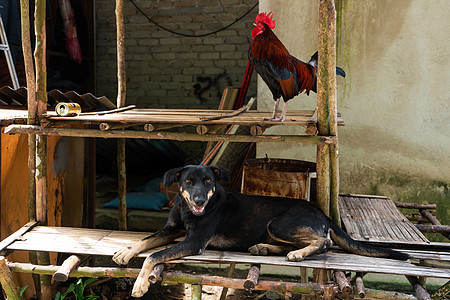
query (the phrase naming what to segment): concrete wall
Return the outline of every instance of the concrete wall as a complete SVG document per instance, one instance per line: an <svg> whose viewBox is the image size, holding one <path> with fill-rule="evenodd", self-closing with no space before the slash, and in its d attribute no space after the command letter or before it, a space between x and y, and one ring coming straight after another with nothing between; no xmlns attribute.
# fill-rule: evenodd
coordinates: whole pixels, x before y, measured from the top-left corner
<svg viewBox="0 0 450 300"><path fill-rule="evenodd" d="M148 21L142 14L138 13L130 1L124 1L124 7L126 68L127 78L127 104L135 104L139 107L158 108L217 108L223 91L224 87L230 85L239 87L243 78L247 61L247 50L251 40L250 33L253 21L258 12L256 8L242 20L224 31L201 38L181 37L160 29ZM161 0L155 1L135 0L136 4L151 18L166 28L178 32L197 35L211 32L228 25L246 12L256 3L252 0ZM111 99L117 99L116 50L115 2L108 0L97 0L96 4L97 62L97 95L105 95ZM248 95L256 95L256 79L253 79Z"/></svg>
<svg viewBox="0 0 450 300"><path fill-rule="evenodd" d="M448 18L448 1L396 0L336 0L338 56L337 64L346 70L347 78L337 78L338 108L347 124L339 129L341 178L341 192L361 193L386 195L400 201L438 203L437 217L444 223L450 224L450 195L449 191L450 175L450 22ZM294 56L306 61L317 48L318 0L293 1L260 0L260 11L273 11L276 22L275 32ZM275 144L258 144L258 156L293 158L315 161L315 147L295 144L281 147ZM271 94L263 82L258 80L258 109L272 109L273 103ZM289 103L290 109L315 109L316 95L312 96L300 95ZM292 133L304 133L302 129L291 129Z"/></svg>

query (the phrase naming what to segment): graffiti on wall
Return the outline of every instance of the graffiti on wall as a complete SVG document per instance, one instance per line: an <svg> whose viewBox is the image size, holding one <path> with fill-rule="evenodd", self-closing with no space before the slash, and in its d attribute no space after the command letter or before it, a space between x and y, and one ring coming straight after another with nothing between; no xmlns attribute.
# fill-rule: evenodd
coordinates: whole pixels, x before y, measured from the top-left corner
<svg viewBox="0 0 450 300"><path fill-rule="evenodd" d="M224 72L213 77L207 76L197 76L197 82L193 86L194 90L194 94L199 100L202 105L208 100L216 97L220 99L225 88L232 85L232 81L230 77L225 70Z"/></svg>

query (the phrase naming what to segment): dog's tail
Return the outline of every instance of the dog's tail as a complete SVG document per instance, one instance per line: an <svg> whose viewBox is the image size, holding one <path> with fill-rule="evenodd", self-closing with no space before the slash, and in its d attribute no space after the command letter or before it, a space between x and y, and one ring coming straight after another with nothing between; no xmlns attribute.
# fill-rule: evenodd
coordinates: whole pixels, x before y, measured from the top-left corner
<svg viewBox="0 0 450 300"><path fill-rule="evenodd" d="M354 240L341 228L332 221L330 225L331 231L331 237L334 242L343 249L347 251L355 254L373 257L389 258L393 259L402 260L406 260L410 258L410 255L397 251L391 249L375 247L373 246L360 243Z"/></svg>

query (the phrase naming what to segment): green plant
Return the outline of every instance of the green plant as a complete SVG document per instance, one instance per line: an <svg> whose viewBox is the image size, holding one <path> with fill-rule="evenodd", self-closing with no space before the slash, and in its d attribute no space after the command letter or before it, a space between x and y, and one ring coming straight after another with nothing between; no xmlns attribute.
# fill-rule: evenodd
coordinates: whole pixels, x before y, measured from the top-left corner
<svg viewBox="0 0 450 300"><path fill-rule="evenodd" d="M64 293L58 292L55 296L55 300L62 300L69 294L73 292L76 300L92 300L97 299L100 297L95 295L91 295L84 297L84 289L90 284L99 279L95 278L91 278L87 279L83 284L83 281L81 277L76 283L71 283L69 287Z"/></svg>
<svg viewBox="0 0 450 300"><path fill-rule="evenodd" d="M24 293L28 286L27 284L26 286L22 287L19 293L21 297L22 297Z"/></svg>

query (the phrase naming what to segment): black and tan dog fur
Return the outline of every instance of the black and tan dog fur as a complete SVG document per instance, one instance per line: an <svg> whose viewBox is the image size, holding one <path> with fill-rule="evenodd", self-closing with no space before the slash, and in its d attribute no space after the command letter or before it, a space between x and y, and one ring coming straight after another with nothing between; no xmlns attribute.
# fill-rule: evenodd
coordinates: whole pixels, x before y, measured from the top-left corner
<svg viewBox="0 0 450 300"><path fill-rule="evenodd" d="M171 247L154 253L148 256L135 283L132 294L135 297L140 297L147 292L149 285L148 278L152 269L156 264L186 256L201 254L206 247L214 249L232 251L248 251L257 255L286 255L288 261L300 261L312 254L324 252L334 243L347 251L362 255L407 260L409 255L394 250L371 247L357 242L352 239L320 210L304 200L246 195L222 188L216 181L230 181L230 172L222 167L190 165L168 171L164 177L164 185L168 186L174 182L178 183L179 191L165 228L129 247L124 248L116 252L112 259L119 264L127 264L130 259L140 252L169 243L181 236L186 235L185 239Z"/></svg>

